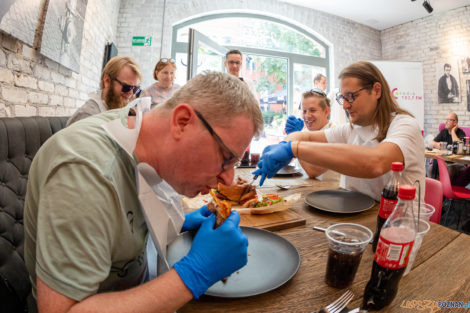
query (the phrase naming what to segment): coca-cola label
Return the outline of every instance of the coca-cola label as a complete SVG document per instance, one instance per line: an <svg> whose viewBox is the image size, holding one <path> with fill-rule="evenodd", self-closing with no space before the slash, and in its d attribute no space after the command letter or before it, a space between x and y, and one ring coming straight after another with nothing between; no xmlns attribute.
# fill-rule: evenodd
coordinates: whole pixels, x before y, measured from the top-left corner
<svg viewBox="0 0 470 313"><path fill-rule="evenodd" d="M414 238L413 231L407 229L392 227L394 228L387 228L382 230L378 243L375 255L375 262L381 266L390 269L398 269L406 267L408 263L410 253L414 243ZM411 241L404 241L405 238L412 239ZM401 232L401 234L396 234L392 232ZM411 235L406 233L407 232L411 233ZM402 240L395 240L399 238Z"/></svg>
<svg viewBox="0 0 470 313"><path fill-rule="evenodd" d="M382 197L381 198L380 203L380 207L379 212L378 214L381 218L386 219L389 217L396 205L398 200L393 200Z"/></svg>

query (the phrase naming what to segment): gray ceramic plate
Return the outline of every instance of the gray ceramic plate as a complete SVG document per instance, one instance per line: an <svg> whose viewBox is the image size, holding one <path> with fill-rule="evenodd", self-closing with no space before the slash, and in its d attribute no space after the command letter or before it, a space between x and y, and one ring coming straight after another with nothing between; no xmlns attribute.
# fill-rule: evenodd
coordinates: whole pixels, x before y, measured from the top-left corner
<svg viewBox="0 0 470 313"><path fill-rule="evenodd" d="M243 233L247 236L249 241L248 252L249 253L247 265L238 271L232 274L225 283L220 281L209 288L205 294L216 297L235 298L247 297L261 294L276 289L291 279L299 269L301 261L300 254L294 245L286 239L274 233L265 230L249 227L241 226ZM188 232L181 234L168 248L167 253L167 259L170 266L182 258L189 251L192 241L192 235Z"/></svg>
<svg viewBox="0 0 470 313"><path fill-rule="evenodd" d="M305 203L320 210L336 213L355 213L365 211L369 209L375 205L375 201L368 196L355 191L343 190L323 190L321 191L316 191L308 194L305 198Z"/></svg>

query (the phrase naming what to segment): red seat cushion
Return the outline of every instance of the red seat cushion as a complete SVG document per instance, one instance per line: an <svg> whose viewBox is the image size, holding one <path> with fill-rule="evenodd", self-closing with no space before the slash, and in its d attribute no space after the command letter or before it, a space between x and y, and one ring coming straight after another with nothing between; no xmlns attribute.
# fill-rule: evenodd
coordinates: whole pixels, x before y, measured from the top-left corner
<svg viewBox="0 0 470 313"><path fill-rule="evenodd" d="M452 186L452 189L456 197L457 196L458 198L469 199L470 199L470 189L464 188L466 187L456 186Z"/></svg>

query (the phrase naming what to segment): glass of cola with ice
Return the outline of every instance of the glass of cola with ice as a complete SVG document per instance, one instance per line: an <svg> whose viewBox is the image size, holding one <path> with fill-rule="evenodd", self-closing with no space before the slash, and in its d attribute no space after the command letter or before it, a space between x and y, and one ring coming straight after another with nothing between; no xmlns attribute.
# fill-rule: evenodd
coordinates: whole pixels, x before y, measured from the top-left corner
<svg viewBox="0 0 470 313"><path fill-rule="evenodd" d="M352 223L341 223L329 226L326 230L326 235L329 245L328 257L325 281L329 286L341 289L349 286L353 281L362 257L363 251L372 238L373 234L371 230L361 225Z"/></svg>

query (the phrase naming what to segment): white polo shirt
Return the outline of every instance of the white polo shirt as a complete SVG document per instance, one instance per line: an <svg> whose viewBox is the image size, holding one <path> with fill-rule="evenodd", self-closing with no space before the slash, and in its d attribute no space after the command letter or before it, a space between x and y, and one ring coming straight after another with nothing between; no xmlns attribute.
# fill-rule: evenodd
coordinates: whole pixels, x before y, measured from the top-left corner
<svg viewBox="0 0 470 313"><path fill-rule="evenodd" d="M401 150L404 157L404 168L402 174L402 184L414 184L415 180L420 180L421 190L421 196L424 196L425 181L424 150L424 142L419 125L415 118L408 115L394 113L392 120L385 139L381 142L390 142L396 144ZM364 127L355 125L351 128L349 123L324 130L326 138L329 143L342 143L374 147L380 143L374 139L378 133L378 128L375 126L368 126ZM389 171L383 175L372 179L351 177L352 176L341 175L340 187L350 190L357 191L367 195L380 202L380 195L385 185L390 179L391 172Z"/></svg>

